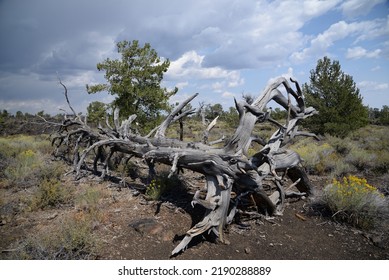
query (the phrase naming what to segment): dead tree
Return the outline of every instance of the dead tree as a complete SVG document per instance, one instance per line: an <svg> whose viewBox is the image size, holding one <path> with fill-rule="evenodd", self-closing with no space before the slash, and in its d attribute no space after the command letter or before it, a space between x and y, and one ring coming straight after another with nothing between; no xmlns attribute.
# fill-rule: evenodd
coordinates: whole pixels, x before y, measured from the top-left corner
<svg viewBox="0 0 389 280"><path fill-rule="evenodd" d="M225 144L223 148L216 148L204 141L190 143L165 137L166 130L172 123L192 114L194 110L183 111L184 107L198 95L196 94L186 100L173 110L160 125L145 136L140 135L130 127L136 116L132 115L126 120L119 123L119 111L115 109L113 126L107 121L105 127L100 126L97 130L93 130L81 118L65 119L57 135L53 137L53 144L58 148L63 145L68 146L76 177L81 177L87 155L94 153L93 169L96 173L98 159L104 158L104 168L115 151L143 159L148 164L150 176L155 175L154 163L162 163L171 166L169 177L182 169L188 169L203 174L206 180L204 188L206 196L202 197L197 189L191 205L199 204L206 209L203 220L187 231L186 236L172 252L172 256L186 249L192 238L205 232L212 232L224 243L223 233L225 226L233 221L240 200L245 196L251 196L261 211L268 215L282 215L285 200L290 186L297 186L298 195L309 195L312 191L312 187L304 171L299 164L301 160L298 154L284 147L296 136L316 136L310 133L298 130L298 122L317 113L313 107L306 107L299 84L291 79L296 89L294 90L285 78L281 77L266 87L261 95L250 104L244 101L234 103L239 114L239 124L234 134ZM256 138L252 135L255 123L270 122L277 126L276 132L267 140ZM271 118L271 112L265 111L266 105L273 100L288 111L288 117L284 125ZM248 150L253 140L264 146L253 156L248 156ZM287 185L287 177L293 182ZM80 147L84 147L83 151L79 154ZM103 157L102 150L108 151ZM286 93L279 90L283 86ZM232 200L232 191L235 195Z"/></svg>

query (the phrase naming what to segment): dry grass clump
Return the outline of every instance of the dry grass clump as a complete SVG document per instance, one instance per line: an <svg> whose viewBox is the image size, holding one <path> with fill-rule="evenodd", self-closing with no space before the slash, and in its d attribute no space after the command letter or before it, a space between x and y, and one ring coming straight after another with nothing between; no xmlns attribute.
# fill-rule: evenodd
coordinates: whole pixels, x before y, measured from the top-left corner
<svg viewBox="0 0 389 280"><path fill-rule="evenodd" d="M106 212L101 211L101 206L103 202L106 198L110 197L110 194L106 191L99 189L94 188L91 186L86 186L88 187L75 197L75 207L79 215L83 216L83 219L89 223L91 223L94 227L107 220Z"/></svg>
<svg viewBox="0 0 389 280"><path fill-rule="evenodd" d="M73 189L66 186L56 179L50 179L46 178L46 179L40 181L39 185L32 198L30 204L30 210L42 209L51 208L56 208L60 207L64 205L68 205L73 203L74 193Z"/></svg>
<svg viewBox="0 0 389 280"><path fill-rule="evenodd" d="M18 249L13 252L14 253L8 257L11 259L34 260L67 260L90 259L96 259L96 252L97 240L93 237L91 224L82 217L74 215L73 217L67 219L58 227L56 227L38 234L29 235L18 245Z"/></svg>

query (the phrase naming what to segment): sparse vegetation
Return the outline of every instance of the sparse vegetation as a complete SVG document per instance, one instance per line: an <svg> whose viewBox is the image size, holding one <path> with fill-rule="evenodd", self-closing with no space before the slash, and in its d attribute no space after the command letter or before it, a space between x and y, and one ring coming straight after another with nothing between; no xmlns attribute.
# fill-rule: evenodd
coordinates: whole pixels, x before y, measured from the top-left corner
<svg viewBox="0 0 389 280"><path fill-rule="evenodd" d="M80 215L72 217L66 220L60 225L48 232L39 233L30 235L20 243L18 249L9 257L12 259L39 260L67 260L90 259L94 259L96 254L95 250L97 242L93 236L91 224Z"/></svg>
<svg viewBox="0 0 389 280"><path fill-rule="evenodd" d="M75 197L75 207L81 217L82 215L84 220L96 225L106 220L106 214L101 209L101 201L109 196L109 194L98 189L93 188L93 186L88 185L82 192Z"/></svg>
<svg viewBox="0 0 389 280"><path fill-rule="evenodd" d="M344 139L328 135L325 136L322 141L317 141L313 139L305 139L293 145L292 149L299 153L304 161L303 165L310 174L325 175L329 175L333 177L337 177L352 174L361 173L365 175L382 175L388 172L389 168L389 141L387 135L389 135L389 127L367 126L356 131Z"/></svg>
<svg viewBox="0 0 389 280"><path fill-rule="evenodd" d="M180 182L179 181L177 177L177 176L168 177L168 173L162 173L162 174L153 179L148 185L146 189L146 197L151 200L158 200L167 192L173 188L178 186Z"/></svg>
<svg viewBox="0 0 389 280"><path fill-rule="evenodd" d="M339 181L335 179L328 185L324 189L324 193L323 197L325 202L333 213L333 218L340 221L344 221L364 229L372 228L388 214L388 204L387 200L381 192L376 188L367 183L366 179L350 175Z"/></svg>
<svg viewBox="0 0 389 280"><path fill-rule="evenodd" d="M38 188L33 197L31 203L31 210L58 207L65 204L71 204L73 200L73 193L71 189L61 184L61 182L55 179L44 179L39 183Z"/></svg>
<svg viewBox="0 0 389 280"><path fill-rule="evenodd" d="M0 138L0 203L1 225L5 227L13 223L15 219L27 220L28 215L42 215L58 217L48 223L35 225L12 243L11 248L15 248L5 258L18 259L95 259L99 254L100 238L97 233L99 229L109 225L109 214L102 206L107 200L114 201L110 190L103 190L90 183L82 183L75 186L64 179L65 165L59 161L52 161L51 156L52 148L46 135L36 136L18 135ZM311 139L302 139L290 147L299 153L304 160L303 165L310 174L323 176L331 181L324 189L321 197L331 211L334 221L344 222L368 231L388 219L388 202L386 196L389 192L387 182L389 167L389 138L389 127L375 126L367 126L351 133L344 139L326 134L321 142ZM166 170L157 176L143 190L146 200L163 200L165 195L180 184L176 175L169 179ZM185 128L191 127L188 140L201 141L203 126L199 121L188 118ZM221 120L213 132L211 140L218 139L224 134L228 137L231 131L228 124ZM127 165L123 159L117 169L111 168L112 172L120 172L122 176L127 176L134 172L131 160ZM256 127L258 135L270 135L274 128L270 125ZM377 183L374 188L363 178L374 178ZM173 125L169 133L174 137L179 135ZM249 149L249 153L254 153L260 146ZM3 194L14 193L11 197ZM63 213L62 217L57 215Z"/></svg>
<svg viewBox="0 0 389 280"><path fill-rule="evenodd" d="M39 136L34 136L19 135L15 136L0 138L0 167L4 167L0 169L1 186L8 188L18 187L19 188L27 188L39 184L39 180L44 179L48 177L53 178L53 177L58 178L63 172L63 163L57 162L50 162L51 147L50 143L45 135Z"/></svg>

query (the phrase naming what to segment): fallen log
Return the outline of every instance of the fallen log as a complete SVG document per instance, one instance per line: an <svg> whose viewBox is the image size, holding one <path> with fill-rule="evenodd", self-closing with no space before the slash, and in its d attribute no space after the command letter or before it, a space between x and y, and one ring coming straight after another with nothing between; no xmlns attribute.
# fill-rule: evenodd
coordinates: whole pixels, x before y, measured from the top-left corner
<svg viewBox="0 0 389 280"><path fill-rule="evenodd" d="M205 175L206 198L201 199L197 191L193 198L192 206L199 205L206 209L204 218L187 232L184 238L172 252L172 256L186 249L192 238L205 232L213 232L222 242L226 242L223 233L225 226L233 220L240 198L244 195L251 195L259 210L266 215L282 215L285 201L286 177L290 178L300 192L309 195L312 191L312 187L304 170L300 165L301 158L293 151L286 149L286 145L297 136L315 136L298 130L298 122L317 113L314 108L305 106L300 87L296 81L290 80L297 86L295 91L284 77L280 77L266 87L262 94L250 104L245 101L239 102L235 100L236 108L239 114L239 124L233 135L222 148L216 148L207 143L209 132L215 124L216 120L209 125L201 142L186 142L181 140L166 138L165 131L173 123L194 112L193 110L183 111L184 107L198 95L196 94L184 101L167 116L163 123L145 136L137 134L131 126L136 116L131 116L120 124L118 109L114 113L114 124L96 129L92 129L80 118L66 119L60 127L52 142L58 152L58 147L67 146L76 177L80 178L88 155L94 154L93 171L97 172L97 161L104 158L104 169L114 153L121 153L142 159L148 164L150 179L155 175L154 163L162 163L171 166L169 177L183 169L187 169ZM262 149L252 156L248 156L248 150L254 138L252 134L256 123L269 122L277 126L276 132L267 140L261 139ZM271 118L271 112L266 111L266 105L272 100L288 110L288 117L285 124L281 124ZM286 89L286 96L278 89L281 85ZM231 197L232 191L238 197L233 201ZM65 89L65 95L68 102L66 87L61 83Z"/></svg>

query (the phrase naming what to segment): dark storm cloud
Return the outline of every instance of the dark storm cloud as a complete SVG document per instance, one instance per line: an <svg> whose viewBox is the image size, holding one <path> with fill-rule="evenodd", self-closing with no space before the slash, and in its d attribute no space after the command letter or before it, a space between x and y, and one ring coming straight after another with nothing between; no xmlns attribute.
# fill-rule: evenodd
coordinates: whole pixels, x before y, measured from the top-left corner
<svg viewBox="0 0 389 280"><path fill-rule="evenodd" d="M0 0L0 38L1 42L0 63L0 106L14 107L18 101L26 105L26 100L48 98L55 104L59 104L62 96L54 93L62 90L57 81L57 73L67 85L77 105L83 103L85 99L91 98L85 91L85 84L104 82L103 73L96 71L96 64L107 58L117 58L115 43L122 40L139 40L141 44L148 42L163 57L168 58L172 61L170 75L165 75L173 81L185 85L190 85L192 79L201 87L202 81L214 79L207 86L219 94L230 95L228 86L244 84L244 79L238 72L243 69L265 69L291 66L292 60L302 63L310 59L316 59L326 53L328 46L320 43L322 37L327 37L332 45L336 44L340 29L321 30L322 34L305 34L301 31L303 26L312 19L336 10L355 18L360 12L358 8L363 0L348 1L346 5L338 0L316 1L283 1L187 0L168 0L164 1L140 0L69 0L65 1L47 0ZM350 56L362 47L342 47ZM365 12L375 7L380 0L366 6ZM375 34L372 27L363 29L365 34ZM375 51L363 46L367 54ZM382 50L379 54L384 54L386 48L379 46ZM359 26L371 26L366 22Z"/></svg>

